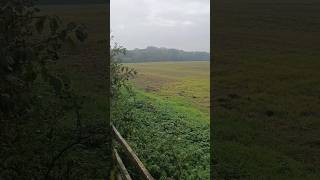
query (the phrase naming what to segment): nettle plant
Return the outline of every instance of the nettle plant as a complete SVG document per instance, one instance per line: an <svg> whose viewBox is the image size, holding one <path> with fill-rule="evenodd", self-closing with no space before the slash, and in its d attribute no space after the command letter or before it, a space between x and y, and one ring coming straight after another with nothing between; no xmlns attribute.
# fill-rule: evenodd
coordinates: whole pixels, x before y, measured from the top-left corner
<svg viewBox="0 0 320 180"><path fill-rule="evenodd" d="M33 0L1 0L0 6L0 85L0 179L56 179L61 177L74 179L81 177L81 171L72 170L80 166L75 160L66 156L71 149L97 134L94 130L83 127L80 118L81 100L73 90L69 79L64 75L50 71L50 66L59 59L59 52L66 43L73 43L86 40L85 26L72 23L65 24L56 16L39 15L39 9L35 8ZM62 121L71 113L75 122L66 128Z"/></svg>

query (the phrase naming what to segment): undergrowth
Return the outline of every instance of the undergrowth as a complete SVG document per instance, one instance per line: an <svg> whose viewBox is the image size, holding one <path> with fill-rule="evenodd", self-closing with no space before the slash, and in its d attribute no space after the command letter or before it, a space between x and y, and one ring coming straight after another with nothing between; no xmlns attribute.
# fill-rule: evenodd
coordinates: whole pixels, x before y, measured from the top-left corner
<svg viewBox="0 0 320 180"><path fill-rule="evenodd" d="M209 179L209 161L210 157L209 130L209 125L208 116L202 112L181 102L175 102L168 99L163 99L154 94L151 94L136 90L135 100L132 100L130 106L132 107L129 119L125 122L116 122L116 125L120 127L121 132L146 166L152 175L157 179L165 179L169 177L175 179Z"/></svg>

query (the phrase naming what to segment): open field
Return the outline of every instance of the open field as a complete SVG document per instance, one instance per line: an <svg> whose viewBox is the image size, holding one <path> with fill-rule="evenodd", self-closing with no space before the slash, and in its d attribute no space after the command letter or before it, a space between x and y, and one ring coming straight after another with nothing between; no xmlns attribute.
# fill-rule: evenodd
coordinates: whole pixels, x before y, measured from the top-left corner
<svg viewBox="0 0 320 180"><path fill-rule="evenodd" d="M186 102L187 104L191 104L196 108L209 115L210 105L209 97L210 95L210 85L209 72L210 64L206 60L201 62L165 62L157 63L159 62L147 63L140 63L124 64L128 66L135 68L138 72L138 74L134 81L138 88L143 90L146 92L155 94L167 99Z"/></svg>
<svg viewBox="0 0 320 180"><path fill-rule="evenodd" d="M127 124L131 133L127 138L138 154L146 164L156 179L164 179L168 177L175 179L209 179L209 159L210 155L209 126L210 122L209 113L209 62L156 62L152 63L143 63L123 64L126 66L133 67L139 72L133 82L136 93L136 101L133 106L134 108L133 119Z"/></svg>
<svg viewBox="0 0 320 180"><path fill-rule="evenodd" d="M214 49L213 76L213 116L211 132L213 136L212 160L214 176L218 179L320 179L320 138L320 101L319 96L320 88L319 79L320 57L319 50L320 34L318 30L320 26L317 20L320 16L320 5L318 1L266 1L241 0L229 2L221 1L215 3L213 45Z"/></svg>

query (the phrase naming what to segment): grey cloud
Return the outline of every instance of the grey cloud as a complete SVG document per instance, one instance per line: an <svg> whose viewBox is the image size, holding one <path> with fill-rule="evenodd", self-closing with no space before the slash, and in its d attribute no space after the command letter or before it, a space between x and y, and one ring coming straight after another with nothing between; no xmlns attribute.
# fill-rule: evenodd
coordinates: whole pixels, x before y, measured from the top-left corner
<svg viewBox="0 0 320 180"><path fill-rule="evenodd" d="M111 0L111 29L116 41L129 49L138 48L144 48L149 45L187 50L194 50L209 51L210 27L210 7L210 0Z"/></svg>

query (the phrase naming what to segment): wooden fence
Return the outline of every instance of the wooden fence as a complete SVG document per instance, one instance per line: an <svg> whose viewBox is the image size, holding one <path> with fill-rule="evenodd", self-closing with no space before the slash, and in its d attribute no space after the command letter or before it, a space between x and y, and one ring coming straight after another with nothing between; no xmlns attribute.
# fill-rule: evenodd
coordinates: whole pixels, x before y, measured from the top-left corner
<svg viewBox="0 0 320 180"><path fill-rule="evenodd" d="M114 139L116 143L120 145L119 147L124 151L124 153L129 160L131 164L135 167L141 178L145 180L154 180L154 179L148 171L135 153L129 145L114 126L112 124L112 131L113 139ZM117 176L118 180L132 180L132 179L123 162L116 148L113 148L113 156L116 162L116 167L119 173Z"/></svg>

